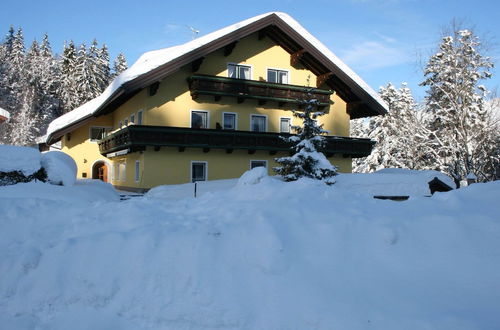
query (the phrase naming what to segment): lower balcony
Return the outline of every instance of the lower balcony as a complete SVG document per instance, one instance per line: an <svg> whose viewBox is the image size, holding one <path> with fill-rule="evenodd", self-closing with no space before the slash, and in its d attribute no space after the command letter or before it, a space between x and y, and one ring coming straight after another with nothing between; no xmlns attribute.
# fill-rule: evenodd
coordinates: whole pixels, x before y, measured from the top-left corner
<svg viewBox="0 0 500 330"><path fill-rule="evenodd" d="M201 148L205 153L213 149L224 149L228 154L235 150L247 150L250 155L258 150L268 151L271 155L280 152L291 152L291 145L280 137L285 136L290 136L290 134L228 130L204 129L157 126L131 125L107 136L98 143L100 152L104 156L111 157L137 151L143 151L147 147L154 147L157 151L162 147L176 147L181 152L188 148ZM375 141L366 139L332 136L325 136L327 142L322 152L328 157L335 155L341 155L354 158L369 156Z"/></svg>

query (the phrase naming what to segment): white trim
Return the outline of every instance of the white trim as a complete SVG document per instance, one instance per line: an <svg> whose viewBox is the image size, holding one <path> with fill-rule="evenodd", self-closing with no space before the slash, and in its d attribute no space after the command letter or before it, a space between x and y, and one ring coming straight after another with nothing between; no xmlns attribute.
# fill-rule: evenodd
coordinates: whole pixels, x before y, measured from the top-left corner
<svg viewBox="0 0 500 330"><path fill-rule="evenodd" d="M251 159L249 162L249 169L252 169L252 162L264 162L265 164L265 168L268 169L268 161L266 160Z"/></svg>
<svg viewBox="0 0 500 330"><path fill-rule="evenodd" d="M113 129L113 127L107 126L90 126L89 129L89 136L88 134L89 138L89 142L93 143L97 143L98 140L92 140L91 136L92 128L101 128L106 129L110 131L114 130Z"/></svg>
<svg viewBox="0 0 500 330"><path fill-rule="evenodd" d="M288 82L285 84L291 84L291 70L279 68L273 67L266 67L266 72L265 70L266 76L266 82L270 82L268 80L268 71L269 69L274 70L282 71L287 72L287 78Z"/></svg>
<svg viewBox="0 0 500 330"><path fill-rule="evenodd" d="M192 125L192 113L195 112L203 112L207 113L207 127L205 127L206 129L210 128L210 112L209 110L191 109L189 115L190 113L189 124L189 128L193 128Z"/></svg>
<svg viewBox="0 0 500 330"><path fill-rule="evenodd" d="M229 74L228 65L232 65L249 67L250 69L250 79L248 80L254 80L253 77L254 73L254 69L252 64L239 63L233 62L227 62L226 64L226 68L225 73L226 71L226 78L227 76L229 79ZM242 78L237 78L240 79Z"/></svg>
<svg viewBox="0 0 500 330"><path fill-rule="evenodd" d="M208 181L208 162L206 161L191 161L190 164L190 173L189 182L193 183L193 164L204 164L204 174L205 180L199 180L195 182L203 182Z"/></svg>
<svg viewBox="0 0 500 330"><path fill-rule="evenodd" d="M144 123L144 111L145 110L141 109L137 111L137 120L136 118L137 125L143 125ZM139 113L141 113L141 123L137 122L139 121Z"/></svg>
<svg viewBox="0 0 500 330"><path fill-rule="evenodd" d="M268 127L269 125L268 120L268 116L263 114L250 114L250 124L249 131L254 132L256 132L252 130L252 116L258 116L265 117L265 131L263 132L268 132Z"/></svg>
<svg viewBox="0 0 500 330"><path fill-rule="evenodd" d="M280 133L292 133L292 125L293 127L292 121L292 117L290 117L280 116L279 119L279 124L278 129ZM289 119L289 130L290 131L286 132L281 131L281 120L284 119Z"/></svg>
<svg viewBox="0 0 500 330"><path fill-rule="evenodd" d="M136 183L140 182L140 164L140 160L136 160L135 163L135 168L134 166L135 171L134 176L134 180Z"/></svg>
<svg viewBox="0 0 500 330"><path fill-rule="evenodd" d="M224 129L224 115L227 114L234 114L235 116L235 125L234 130L237 130L238 128L238 113L234 112L222 112L222 129Z"/></svg>
<svg viewBox="0 0 500 330"><path fill-rule="evenodd" d="M92 163L91 168L90 178L93 179L93 173L94 165L99 162L103 162L105 163L107 168L107 172L108 182L111 182L111 164L108 160L104 159L97 159Z"/></svg>

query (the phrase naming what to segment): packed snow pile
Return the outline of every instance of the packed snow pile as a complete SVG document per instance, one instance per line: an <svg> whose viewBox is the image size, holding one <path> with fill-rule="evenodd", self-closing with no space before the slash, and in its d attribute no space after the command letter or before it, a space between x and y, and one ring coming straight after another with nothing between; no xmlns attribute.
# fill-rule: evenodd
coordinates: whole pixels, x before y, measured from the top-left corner
<svg viewBox="0 0 500 330"><path fill-rule="evenodd" d="M37 149L29 147L24 147L8 145L4 145L0 144L0 172L8 172L19 171L26 176L30 175L36 172L40 169L41 154Z"/></svg>
<svg viewBox="0 0 500 330"><path fill-rule="evenodd" d="M256 167L246 172L238 179L237 184L239 186L252 185L260 183L260 182L269 178L267 172L267 168L263 167Z"/></svg>
<svg viewBox="0 0 500 330"><path fill-rule="evenodd" d="M339 174L336 178L337 182L335 185L338 189L374 196L409 196L413 197L420 196L430 196L431 192L429 186L429 182L436 178L452 188L455 187L453 180L446 175L440 172L431 170L425 170L421 171L405 169L390 168L377 171L373 173L363 173Z"/></svg>
<svg viewBox="0 0 500 330"><path fill-rule="evenodd" d="M31 183L0 188L0 324L7 329L332 329L499 329L498 309L500 262L500 208L498 201L500 182L479 184L430 197L416 197L401 203L376 199L356 192L341 189L341 175L338 183L330 186L316 180L304 179L287 183L272 177L254 184L238 185L236 179L210 183L200 197L178 197L193 184L154 189L144 197L121 201L105 197L84 200L76 191L85 188L78 183L70 187ZM95 189L94 182L89 180L87 189Z"/></svg>
<svg viewBox="0 0 500 330"><path fill-rule="evenodd" d="M54 184L61 185L69 186L74 184L76 180L77 171L77 167L76 163L71 156L63 152L57 151L50 151L42 154L41 161L41 165L47 172L49 182Z"/></svg>
<svg viewBox="0 0 500 330"><path fill-rule="evenodd" d="M76 182L77 166L73 159L68 155L62 152L56 151L51 151L41 154L36 148L5 145L0 145L0 186L5 185L9 185L21 182L27 182L39 180L44 182L47 181L53 184L60 185L72 185Z"/></svg>

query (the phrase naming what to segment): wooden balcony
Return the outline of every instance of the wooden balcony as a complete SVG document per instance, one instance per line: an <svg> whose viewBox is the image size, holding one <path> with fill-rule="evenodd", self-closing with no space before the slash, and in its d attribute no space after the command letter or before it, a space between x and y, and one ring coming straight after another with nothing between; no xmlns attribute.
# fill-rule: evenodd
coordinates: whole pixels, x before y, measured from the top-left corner
<svg viewBox="0 0 500 330"><path fill-rule="evenodd" d="M234 150L247 150L250 155L257 150L264 150L272 154L279 152L291 152L290 144L284 141L280 136L290 136L290 134L280 133L272 133L226 130L182 128L175 127L131 125L112 134L98 142L100 154L110 157L131 152L142 151L147 147L154 147L156 151L163 147L176 147L181 152L188 148L201 148L205 153L213 149L224 149L229 154ZM331 136L325 136L327 143L323 151L328 158L335 154L353 158L369 156L375 141L365 139Z"/></svg>
<svg viewBox="0 0 500 330"><path fill-rule="evenodd" d="M195 99L200 95L206 95L213 96L217 103L223 97L227 97L236 98L238 103L242 103L245 99L253 99L258 101L259 105L263 105L269 101L276 102L280 108L286 104L291 104L300 106L306 100L313 98L318 100L320 109L330 105L330 97L333 93L332 91L287 84L272 83L259 81L240 79L203 75L194 75L188 78L189 88L191 92L191 96Z"/></svg>

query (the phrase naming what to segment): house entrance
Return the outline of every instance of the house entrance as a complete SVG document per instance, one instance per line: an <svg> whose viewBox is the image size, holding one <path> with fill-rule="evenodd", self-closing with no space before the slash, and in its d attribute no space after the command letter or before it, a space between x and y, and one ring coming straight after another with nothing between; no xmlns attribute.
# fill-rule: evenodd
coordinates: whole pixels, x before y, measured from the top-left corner
<svg viewBox="0 0 500 330"><path fill-rule="evenodd" d="M102 161L98 161L93 165L92 174L92 178L95 179L99 179L105 182L108 182L108 169L106 163Z"/></svg>

